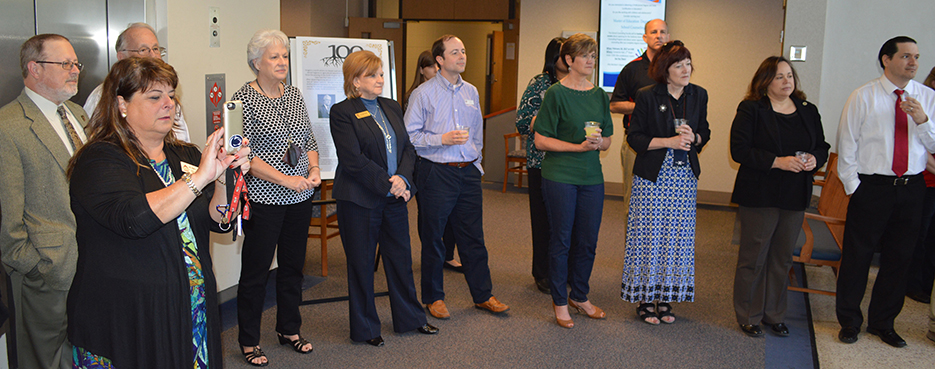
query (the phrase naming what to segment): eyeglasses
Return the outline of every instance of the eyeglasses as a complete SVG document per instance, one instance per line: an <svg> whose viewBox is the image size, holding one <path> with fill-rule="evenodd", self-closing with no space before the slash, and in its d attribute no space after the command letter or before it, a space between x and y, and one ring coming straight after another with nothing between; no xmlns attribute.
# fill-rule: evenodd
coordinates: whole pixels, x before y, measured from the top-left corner
<svg viewBox="0 0 935 369"><path fill-rule="evenodd" d="M163 47L154 47L152 48L146 47L136 50L124 49L123 51L135 53L140 55L147 54L158 53L161 57L165 57L167 54L167 48Z"/></svg>
<svg viewBox="0 0 935 369"><path fill-rule="evenodd" d="M684 47L684 43L679 40L675 40L667 43L661 48L661 50L666 51L676 46L680 47Z"/></svg>
<svg viewBox="0 0 935 369"><path fill-rule="evenodd" d="M79 71L83 70L83 64L79 62L64 61L60 62L44 61L35 61L36 63L45 64L56 64L60 65L63 69L67 71L71 71L72 67L77 67Z"/></svg>

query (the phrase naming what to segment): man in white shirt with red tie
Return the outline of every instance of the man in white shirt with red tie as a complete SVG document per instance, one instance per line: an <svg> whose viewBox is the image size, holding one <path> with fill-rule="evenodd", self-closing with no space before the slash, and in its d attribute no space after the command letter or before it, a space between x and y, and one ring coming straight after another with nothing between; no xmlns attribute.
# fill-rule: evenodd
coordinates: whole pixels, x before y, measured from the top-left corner
<svg viewBox="0 0 935 369"><path fill-rule="evenodd" d="M908 37L900 36L888 40L881 48L878 58L884 75L860 87L851 94L843 110L838 131L839 175L850 198L847 214L841 263L837 281L836 312L841 328L838 338L845 343L856 343L863 320L860 306L866 287L870 265L874 252L880 252L880 267L873 289L867 317L867 332L878 336L886 343L895 347L904 347L907 343L895 332L893 324L903 305L908 267L919 231L925 185L922 174L926 167L927 154L935 151L935 125L927 115L935 110L935 92L912 80L918 67L919 50L916 42Z"/></svg>

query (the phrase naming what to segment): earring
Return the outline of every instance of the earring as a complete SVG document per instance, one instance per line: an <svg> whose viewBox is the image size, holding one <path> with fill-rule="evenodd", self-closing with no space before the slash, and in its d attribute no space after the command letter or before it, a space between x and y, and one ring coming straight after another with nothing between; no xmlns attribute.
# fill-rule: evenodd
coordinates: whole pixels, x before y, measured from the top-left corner
<svg viewBox="0 0 935 369"><path fill-rule="evenodd" d="M122 118L126 118L127 114L125 112L121 112L121 116Z"/></svg>

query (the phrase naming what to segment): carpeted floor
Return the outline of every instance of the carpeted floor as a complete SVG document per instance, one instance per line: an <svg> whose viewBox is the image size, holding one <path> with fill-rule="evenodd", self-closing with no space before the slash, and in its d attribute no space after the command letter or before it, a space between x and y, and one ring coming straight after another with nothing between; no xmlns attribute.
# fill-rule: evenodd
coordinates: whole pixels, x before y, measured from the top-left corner
<svg viewBox="0 0 935 369"><path fill-rule="evenodd" d="M502 194L497 186L485 183L484 198L485 234L495 295L512 309L502 317L474 309L462 275L445 270L446 303L452 314L452 319L443 321L428 317L429 322L442 330L437 336L427 336L415 332L393 333L389 298L377 297L376 303L383 326L384 348L349 341L347 302L336 302L302 307L303 321L302 334L314 344L316 350L310 355L295 354L290 347L278 345L275 335L275 306L264 313L261 345L269 356L270 367L287 368L323 367L328 368L363 367L530 367L721 368L811 367L810 346L789 346L789 342L802 342L805 329L790 325L802 339L769 337L765 339L750 338L740 333L735 321L731 297L737 247L733 239L735 231L735 212L729 208L700 206L698 211L696 245L696 301L673 306L679 320L673 325L650 326L635 319L635 305L620 301L619 291L626 227L622 202L612 197L606 198L597 255L591 280L590 301L606 310L607 320L592 320L582 315L573 315L576 327L568 331L555 325L549 297L536 291L530 272L530 236L527 196L525 190L512 189ZM306 300L346 296L346 263L339 239L329 246L329 277L303 293ZM235 327L223 332L224 366L228 368L249 367L243 360L236 342L237 331ZM418 290L420 244L415 229L415 205L413 201L410 205L410 229L416 286ZM310 249L306 264L306 274L317 275L321 272L316 244ZM790 300L797 299L799 315L805 327L804 294L790 294ZM863 334L858 345L889 347ZM375 277L376 291L386 291L382 268ZM931 358L932 347L922 342L910 341L910 348L927 349ZM905 361L916 368L919 361ZM858 346L847 346L853 351L860 351ZM833 360L824 367L836 367ZM854 355L848 352L828 355Z"/></svg>

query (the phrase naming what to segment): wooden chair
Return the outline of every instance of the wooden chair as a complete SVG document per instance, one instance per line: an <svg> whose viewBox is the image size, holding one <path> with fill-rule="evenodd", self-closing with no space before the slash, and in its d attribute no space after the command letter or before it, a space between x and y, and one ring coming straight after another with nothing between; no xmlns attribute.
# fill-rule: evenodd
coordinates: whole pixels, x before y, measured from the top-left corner
<svg viewBox="0 0 935 369"><path fill-rule="evenodd" d="M839 179L836 166L837 155L832 153L829 157L827 165L817 208L819 214L806 212L802 227L805 235L805 243L793 250L793 261L799 263L831 267L836 277L840 266L845 222L849 199L846 195L843 184ZM795 280L794 273L790 269L790 283L789 290L835 296L835 292L799 287ZM812 228L814 226L831 237L824 236L825 242L816 242L816 235Z"/></svg>
<svg viewBox="0 0 935 369"><path fill-rule="evenodd" d="M336 208L336 200L329 197L328 192L333 189L333 180L323 180L312 202L314 208L312 217L310 223L308 238L318 238L321 242L321 254L322 276L326 277L328 274L328 263L327 248L328 240L341 234L337 223ZM313 229L317 229L316 233L311 232Z"/></svg>
<svg viewBox="0 0 935 369"><path fill-rule="evenodd" d="M502 192L506 193L509 173L517 173L517 187L522 187L522 175L528 173L526 166L527 162L525 144L525 138L519 133L504 134L505 146L505 170L503 180L503 187ZM515 137L521 137L519 147L515 150L510 150L510 141L515 141ZM511 167L511 163L518 164L514 167Z"/></svg>

